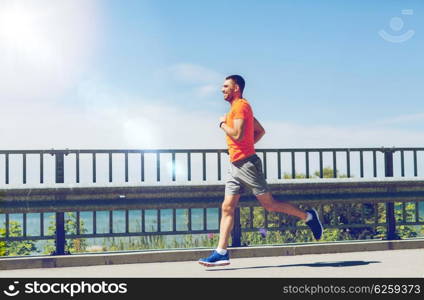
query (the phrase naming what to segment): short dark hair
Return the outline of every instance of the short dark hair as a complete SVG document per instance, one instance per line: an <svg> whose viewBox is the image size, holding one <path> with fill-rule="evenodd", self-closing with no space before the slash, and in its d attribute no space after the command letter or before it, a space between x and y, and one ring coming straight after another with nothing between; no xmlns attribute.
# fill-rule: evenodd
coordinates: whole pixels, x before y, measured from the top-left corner
<svg viewBox="0 0 424 300"><path fill-rule="evenodd" d="M238 75L231 75L227 77L226 76L226 80L232 79L239 87L242 95L245 85L245 81L242 76Z"/></svg>

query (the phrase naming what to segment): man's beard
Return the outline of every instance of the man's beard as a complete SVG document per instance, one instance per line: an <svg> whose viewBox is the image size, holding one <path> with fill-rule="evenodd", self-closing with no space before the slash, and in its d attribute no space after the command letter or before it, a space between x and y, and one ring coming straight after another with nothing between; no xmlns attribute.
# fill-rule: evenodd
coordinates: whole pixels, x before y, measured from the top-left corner
<svg viewBox="0 0 424 300"><path fill-rule="evenodd" d="M231 103L234 99L234 95L230 95L226 98L223 99L226 100L226 101Z"/></svg>

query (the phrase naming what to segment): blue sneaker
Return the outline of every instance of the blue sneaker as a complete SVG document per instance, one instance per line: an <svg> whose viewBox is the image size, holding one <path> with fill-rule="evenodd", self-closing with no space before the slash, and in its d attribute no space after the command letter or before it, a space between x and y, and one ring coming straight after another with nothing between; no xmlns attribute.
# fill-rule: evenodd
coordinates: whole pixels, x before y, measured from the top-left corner
<svg viewBox="0 0 424 300"><path fill-rule="evenodd" d="M313 210L306 210L312 215L312 219L306 223L310 228L312 231L313 235L316 240L319 240L321 237L323 232L323 228L318 216L318 214L315 209L311 209Z"/></svg>
<svg viewBox="0 0 424 300"><path fill-rule="evenodd" d="M230 263L228 250L227 253L224 255L220 255L215 249L210 256L206 258L202 258L198 260L199 264L200 264L207 267L218 266L222 266L231 264Z"/></svg>

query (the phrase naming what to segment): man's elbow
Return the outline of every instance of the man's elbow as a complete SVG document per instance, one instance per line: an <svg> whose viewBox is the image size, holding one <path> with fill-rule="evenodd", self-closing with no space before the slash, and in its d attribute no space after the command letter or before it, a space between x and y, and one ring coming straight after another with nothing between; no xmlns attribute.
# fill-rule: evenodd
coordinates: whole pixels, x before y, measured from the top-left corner
<svg viewBox="0 0 424 300"><path fill-rule="evenodd" d="M236 133L233 137L234 141L240 142L243 138L243 134L240 132Z"/></svg>
<svg viewBox="0 0 424 300"><path fill-rule="evenodd" d="M266 133L264 129L262 129L257 131L256 130L255 135L260 136L262 136Z"/></svg>

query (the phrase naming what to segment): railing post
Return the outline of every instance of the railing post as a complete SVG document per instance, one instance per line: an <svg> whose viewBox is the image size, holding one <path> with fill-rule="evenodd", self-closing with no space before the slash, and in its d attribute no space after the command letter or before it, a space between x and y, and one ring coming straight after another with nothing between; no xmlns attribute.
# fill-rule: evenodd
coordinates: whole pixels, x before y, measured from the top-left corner
<svg viewBox="0 0 424 300"><path fill-rule="evenodd" d="M56 255L65 255L65 227L64 216L64 212L56 212L56 229L55 238L56 250L51 254Z"/></svg>
<svg viewBox="0 0 424 300"><path fill-rule="evenodd" d="M64 212L56 212L55 217L56 224L55 227L56 228L55 233L55 242L56 250L51 255L65 255L65 245L66 241L65 236L65 229ZM56 152L52 154L55 155L55 183L64 183L64 152ZM61 196L56 195L57 200Z"/></svg>
<svg viewBox="0 0 424 300"><path fill-rule="evenodd" d="M236 207L234 214L234 223L232 233L232 247L240 247L241 245L241 231L240 212L240 208L238 207Z"/></svg>
<svg viewBox="0 0 424 300"><path fill-rule="evenodd" d="M386 205L386 224L387 228L386 239L389 240L397 240L401 238L396 234L396 220L395 215L394 202L387 202ZM394 176L393 167L393 156L394 150L386 149L385 151L384 149L385 169L385 176L388 177L392 177Z"/></svg>
<svg viewBox="0 0 424 300"><path fill-rule="evenodd" d="M54 153L55 157L55 174L56 176L55 181L57 183L64 183L64 153L62 152L56 152Z"/></svg>

